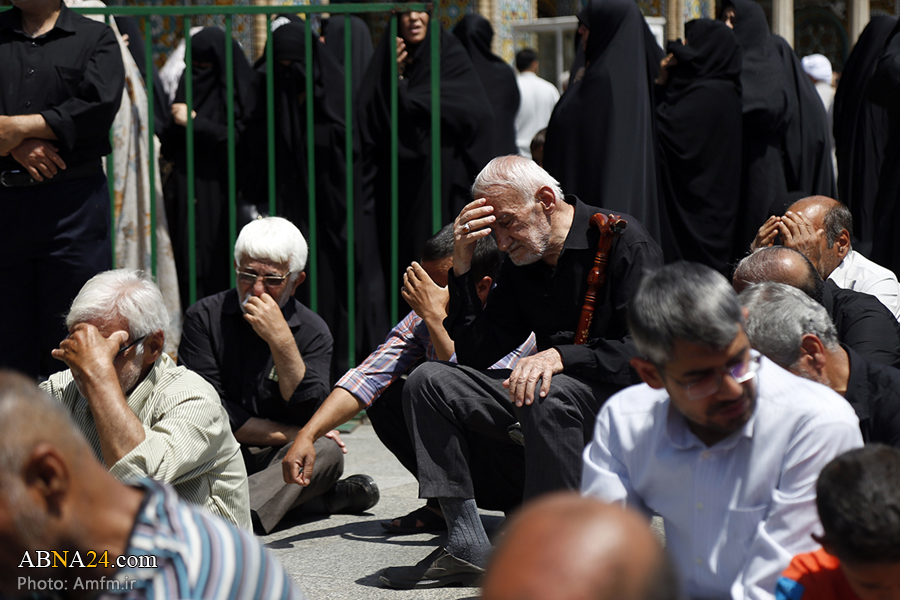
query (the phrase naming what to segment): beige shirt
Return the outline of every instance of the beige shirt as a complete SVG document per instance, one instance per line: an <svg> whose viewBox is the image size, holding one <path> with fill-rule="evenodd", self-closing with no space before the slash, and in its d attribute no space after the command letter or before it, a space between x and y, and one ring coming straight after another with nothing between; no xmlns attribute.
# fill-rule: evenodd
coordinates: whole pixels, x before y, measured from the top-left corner
<svg viewBox="0 0 900 600"><path fill-rule="evenodd" d="M124 482L147 477L172 485L182 499L204 507L212 513L247 529L251 529L247 475L239 446L231 431L227 414L214 389L196 373L176 364L164 353L156 362L148 375L126 398L128 405L144 425L145 439L110 468L110 473ZM99 460L103 462L99 437L87 399L79 393L70 370L50 376L41 386L67 408Z"/></svg>

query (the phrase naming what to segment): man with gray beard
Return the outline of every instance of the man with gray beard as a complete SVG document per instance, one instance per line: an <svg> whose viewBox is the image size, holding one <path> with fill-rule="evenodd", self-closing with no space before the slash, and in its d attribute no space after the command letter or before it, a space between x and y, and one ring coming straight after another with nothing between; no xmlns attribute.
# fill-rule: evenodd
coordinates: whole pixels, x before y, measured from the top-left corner
<svg viewBox="0 0 900 600"><path fill-rule="evenodd" d="M478 437L525 445L519 459L498 466L498 472L524 472L523 500L551 491L580 487L582 449L591 438L591 425L602 403L613 393L635 381L628 361L635 352L625 320L626 306L644 271L662 265L661 251L639 222L629 215L618 215L629 222L623 236L613 240L608 257L606 284L600 288L586 344L573 343L601 235L589 222L594 213L610 214L609 210L589 207L573 196L564 197L558 182L534 162L515 155L493 159L477 177L472 190L474 201L465 206L455 221L453 266L449 282L450 304L445 326L453 340L459 365L431 361L420 366L408 378L403 398L407 422L415 445L421 498L438 498L448 526L448 543L414 567L390 568L380 577L383 584L397 588L437 587L456 583L471 584L482 574L491 546L478 516L469 461L497 461L497 457L471 455L469 441ZM500 250L508 253L497 282L483 308L469 271L476 240L493 233ZM488 367L523 343L533 330L539 353L520 360L514 369L486 371Z"/></svg>
<svg viewBox="0 0 900 600"><path fill-rule="evenodd" d="M140 271L124 269L102 272L89 280L74 299L65 321L69 334L51 354L70 368L53 375L40 387L66 407L97 457L118 480L127 481L147 477L171 485L182 499L206 508L209 512L247 529L251 528L247 473L227 415L213 387L195 373L177 365L163 350L168 316L159 288Z"/></svg>

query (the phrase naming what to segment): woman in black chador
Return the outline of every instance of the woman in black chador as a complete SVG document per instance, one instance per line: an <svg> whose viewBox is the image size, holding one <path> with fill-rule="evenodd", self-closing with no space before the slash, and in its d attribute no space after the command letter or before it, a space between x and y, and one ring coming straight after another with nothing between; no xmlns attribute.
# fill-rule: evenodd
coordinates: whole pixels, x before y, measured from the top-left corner
<svg viewBox="0 0 900 600"><path fill-rule="evenodd" d="M889 127L888 110L871 102L866 98L866 88L874 72L878 60L891 31L898 21L896 17L876 16L869 22L857 41L844 66L834 100L833 117L833 128L838 168L838 199L850 209L853 217L853 248L867 256L871 254L873 231L878 217L874 211L875 198Z"/></svg>
<svg viewBox="0 0 900 600"><path fill-rule="evenodd" d="M310 242L307 103L312 101L315 169L316 247L310 250L315 253L317 270L313 274L311 262L306 266L310 276L315 276L318 286L316 312L327 322L335 341L333 373L343 373L348 367L348 336L346 144L344 68L317 37L312 38L312 98L307 97L307 77L305 25L302 21L288 22L281 24L273 31L273 73L276 156L276 212L297 225ZM383 336L387 323L383 283L371 210L365 212L359 192L354 192L355 265L354 270L359 298L357 320L359 351L368 352L375 336ZM254 153L258 197L254 201L264 207L267 189L265 139L255 135L257 149ZM264 94L266 64L264 57L257 62L259 98ZM298 291L298 299L309 306L311 285L304 285ZM256 121L265 122L263 106Z"/></svg>
<svg viewBox="0 0 900 600"><path fill-rule="evenodd" d="M891 269L896 273L900 272L900 212L897 205L900 201L900 22L898 22L891 33L876 66L867 89L867 96L870 101L886 109L889 126L873 213L877 216L871 259L879 264Z"/></svg>
<svg viewBox="0 0 900 600"><path fill-rule="evenodd" d="M498 56L492 53L491 48L494 32L489 21L482 16L471 14L462 18L454 28L453 33L462 43L470 58L489 98L494 115L493 126L494 147L493 156L499 156L519 153L516 140L515 118L520 104L520 94L515 74L511 66Z"/></svg>
<svg viewBox="0 0 900 600"><path fill-rule="evenodd" d="M639 220L658 242L661 238L660 232L663 221L660 210L654 131L653 83L662 53L650 34L642 15L633 0L592 0L580 15L582 39L587 38L584 45L585 69L581 79L571 84L554 109L547 129L543 163L545 169L560 182L565 193L574 194L588 204L630 214Z"/></svg>
<svg viewBox="0 0 900 600"><path fill-rule="evenodd" d="M667 257L700 262L728 275L740 191L741 151L741 55L734 33L723 22L701 19L685 24L686 43L674 42L668 46L673 59L666 72L664 98L658 107L657 118L660 149L660 169L667 212L674 235L674 247L665 248Z"/></svg>
<svg viewBox="0 0 900 600"><path fill-rule="evenodd" d="M225 33L218 28L206 28L191 37L193 65L182 76L172 108L172 115L163 135L161 152L173 165L173 173L165 185L166 206L176 263L183 308L189 305L187 206L186 104L185 77L192 75L195 187L194 199L196 235L197 299L231 288L230 275L233 268L232 249L229 242L228 212L227 109L226 88ZM253 72L239 44L233 39L228 41L233 44L235 133L239 188L244 184L242 164L246 164L242 138L253 109Z"/></svg>
<svg viewBox="0 0 900 600"><path fill-rule="evenodd" d="M491 122L493 115L488 98L469 57L457 38L430 25L428 13L412 11L399 16L399 38L393 39L386 33L378 46L360 90L359 108L363 145L366 193L374 199L383 259L387 269L402 269L418 258L424 242L432 234L431 69L431 34L440 35L440 104L441 150L440 223L446 223L453 219L469 200L469 189L475 177L492 157L493 142ZM390 265L391 158L390 153L390 86L398 86L399 186L399 265ZM399 81L390 81L390 61L398 61Z"/></svg>

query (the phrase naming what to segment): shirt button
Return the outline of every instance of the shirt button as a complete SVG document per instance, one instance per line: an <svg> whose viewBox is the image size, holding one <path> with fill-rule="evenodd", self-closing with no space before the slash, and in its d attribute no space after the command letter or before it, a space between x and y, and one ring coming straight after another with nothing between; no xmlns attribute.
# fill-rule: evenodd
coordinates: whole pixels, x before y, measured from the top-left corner
<svg viewBox="0 0 900 600"><path fill-rule="evenodd" d="M701 453L701 458L705 460L709 459L710 457L711 456L709 451L705 451Z"/></svg>
<svg viewBox="0 0 900 600"><path fill-rule="evenodd" d="M35 72L34 68L29 70L29 75L33 75Z"/></svg>
<svg viewBox="0 0 900 600"><path fill-rule="evenodd" d="M33 41L31 44L32 47L36 47L37 45L37 43Z"/></svg>
<svg viewBox="0 0 900 600"><path fill-rule="evenodd" d="M697 565L703 566L703 559L699 557L698 556L695 560Z"/></svg>
<svg viewBox="0 0 900 600"><path fill-rule="evenodd" d="M25 105L26 107L30 107L31 105L31 101L26 101Z"/></svg>
<svg viewBox="0 0 900 600"><path fill-rule="evenodd" d="M702 502L697 502L696 507L698 510L702 510L703 509L703 505Z"/></svg>

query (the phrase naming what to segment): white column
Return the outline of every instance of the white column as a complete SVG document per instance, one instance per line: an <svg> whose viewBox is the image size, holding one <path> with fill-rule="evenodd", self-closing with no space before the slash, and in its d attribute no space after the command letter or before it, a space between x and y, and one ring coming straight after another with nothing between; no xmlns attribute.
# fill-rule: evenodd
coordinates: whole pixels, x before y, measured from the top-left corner
<svg viewBox="0 0 900 600"><path fill-rule="evenodd" d="M793 0L773 0L772 11L772 25L773 33L782 37L787 40L792 48L794 45L794 13Z"/></svg>
<svg viewBox="0 0 900 600"><path fill-rule="evenodd" d="M870 4L869 0L848 0L848 33L851 49L855 44L859 36L870 20Z"/></svg>

